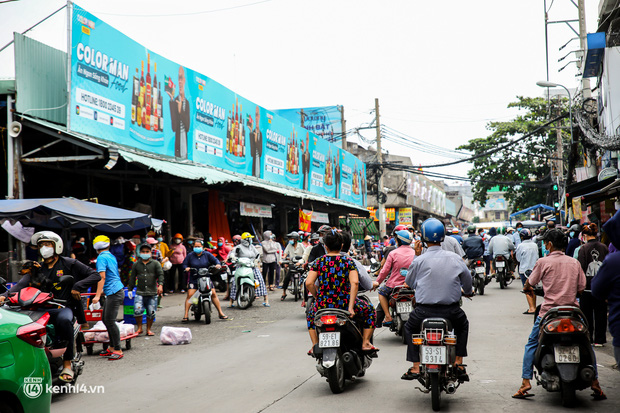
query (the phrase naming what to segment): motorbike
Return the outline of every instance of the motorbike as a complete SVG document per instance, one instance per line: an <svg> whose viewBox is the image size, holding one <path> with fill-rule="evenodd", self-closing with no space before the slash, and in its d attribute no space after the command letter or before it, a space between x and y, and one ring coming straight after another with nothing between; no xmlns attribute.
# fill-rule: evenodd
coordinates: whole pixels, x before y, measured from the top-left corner
<svg viewBox="0 0 620 413"><path fill-rule="evenodd" d="M512 283L513 279L510 275L508 271L508 262L504 256L499 255L494 258L494 262L496 270L496 275L495 273L496 280L499 284L501 289L505 288Z"/></svg>
<svg viewBox="0 0 620 413"><path fill-rule="evenodd" d="M50 367L52 378L52 385L61 385L68 384L59 379L65 363L63 357L69 343L58 339L54 325L49 324L50 315L46 309L65 308L68 300L57 299L50 293L44 293L38 288L30 286L22 289L18 292L9 294L8 299L5 303L5 309L28 315L34 323L27 326L32 329L32 336L40 337L36 345L44 348ZM73 374L73 379L70 384L74 385L83 371L84 362L82 358L82 345L84 338L76 318L73 316L73 338L75 345L74 357L71 363ZM53 284L53 288L58 291L70 291L74 282L74 278L68 275L60 276L57 282Z"/></svg>
<svg viewBox="0 0 620 413"><path fill-rule="evenodd" d="M362 351L362 321L356 317L352 320L348 311L335 308L317 310L315 317L315 324L319 342L314 347L311 355L318 360L316 367L320 375L327 378L331 391L335 394L341 393L344 389L346 380L354 380L359 377L363 377L366 371L371 364L373 358L377 358L377 351ZM364 295L359 297L368 300Z"/></svg>
<svg viewBox="0 0 620 413"><path fill-rule="evenodd" d="M200 321L201 317L204 315L205 324L211 324L212 300L211 296L213 292L211 281L211 275L220 271L214 266L207 268L190 268L190 275L198 277L198 288L195 294L190 299L190 309L196 321Z"/></svg>
<svg viewBox="0 0 620 413"><path fill-rule="evenodd" d="M420 376L418 380L423 387L415 387L423 393L431 393L432 409L436 411L440 411L441 393L454 394L463 381L459 379L458 371L455 365L456 355L456 338L450 321L443 318L427 318L422 321L421 333L412 335L413 344L420 346Z"/></svg>
<svg viewBox="0 0 620 413"><path fill-rule="evenodd" d="M400 336L403 344L406 344L407 337L404 333L404 327L409 317L409 315L413 309L415 298L415 291L405 287L406 286L396 286L393 290L389 300L389 310L393 320L393 323L388 328L398 336Z"/></svg>
<svg viewBox="0 0 620 413"><path fill-rule="evenodd" d="M227 265L222 265L220 269L215 269L211 270L211 275L210 277L215 289L216 289L220 292L226 292L228 283L232 273Z"/></svg>
<svg viewBox="0 0 620 413"><path fill-rule="evenodd" d="M254 261L249 258L240 258L235 261L236 268L234 274L234 280L236 288L236 299L238 308L243 309L249 308L252 304L255 298L255 292L259 282L254 277L254 268L255 266Z"/></svg>
<svg viewBox="0 0 620 413"><path fill-rule="evenodd" d="M474 291L477 290L479 295L484 295L484 291L485 287L490 281L490 277L486 276L485 260L481 257L470 259L470 263L469 267L471 272L472 278L472 282Z"/></svg>
<svg viewBox="0 0 620 413"><path fill-rule="evenodd" d="M295 303L301 298L304 293L305 283L305 277L301 277L304 273L303 263L298 262L303 258L299 256L295 256L294 260L283 260L281 264L288 265L288 268L290 280L288 291L293 295Z"/></svg>
<svg viewBox="0 0 620 413"><path fill-rule="evenodd" d="M541 320L538 346L535 356L534 366L538 372L536 377L538 385L542 385L548 392L560 392L563 407L572 407L576 401L576 391L589 388L596 376L594 367L595 359L588 333L587 322L583 313L578 307L568 306L561 306L550 309Z"/></svg>

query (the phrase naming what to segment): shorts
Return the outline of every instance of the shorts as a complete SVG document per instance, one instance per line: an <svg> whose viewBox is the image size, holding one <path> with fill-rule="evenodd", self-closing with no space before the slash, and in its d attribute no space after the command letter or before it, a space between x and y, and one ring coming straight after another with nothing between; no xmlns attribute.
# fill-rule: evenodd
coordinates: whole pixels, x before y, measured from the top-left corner
<svg viewBox="0 0 620 413"><path fill-rule="evenodd" d="M523 285L524 287L526 280L527 282L527 276L526 278L525 274L521 273L519 275Z"/></svg>
<svg viewBox="0 0 620 413"><path fill-rule="evenodd" d="M190 276L188 285L188 289L193 290L198 290L199 288L199 277L192 277ZM213 282L209 279L210 288L213 289L214 287Z"/></svg>
<svg viewBox="0 0 620 413"><path fill-rule="evenodd" d="M147 319L154 319L157 307L157 296L143 296L136 294L134 302L134 317L140 317L144 312L145 307L146 309Z"/></svg>
<svg viewBox="0 0 620 413"><path fill-rule="evenodd" d="M390 298L391 294L392 294L393 288L388 287L385 285L382 286L377 289L378 293L378 294L388 298Z"/></svg>

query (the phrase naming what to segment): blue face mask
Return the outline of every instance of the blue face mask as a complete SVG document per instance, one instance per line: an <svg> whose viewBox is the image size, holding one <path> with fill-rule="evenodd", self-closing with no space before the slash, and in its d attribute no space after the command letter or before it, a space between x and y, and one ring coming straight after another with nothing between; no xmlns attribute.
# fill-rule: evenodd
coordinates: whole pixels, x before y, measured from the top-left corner
<svg viewBox="0 0 620 413"><path fill-rule="evenodd" d="M163 242L163 238L162 237L158 237L157 240L159 242Z"/></svg>
<svg viewBox="0 0 620 413"><path fill-rule="evenodd" d="M292 245L296 244L295 243L295 241L293 240L289 240L289 244Z"/></svg>
<svg viewBox="0 0 620 413"><path fill-rule="evenodd" d="M191 240L189 241L188 242L189 245L193 245L194 242Z"/></svg>
<svg viewBox="0 0 620 413"><path fill-rule="evenodd" d="M146 261L147 260L151 258L151 254L149 253L140 253L140 258Z"/></svg>
<svg viewBox="0 0 620 413"><path fill-rule="evenodd" d="M218 247L224 246L223 245L223 243L221 242L219 242L217 243Z"/></svg>
<svg viewBox="0 0 620 413"><path fill-rule="evenodd" d="M209 242L213 241L212 240L212 237L209 237Z"/></svg>
<svg viewBox="0 0 620 413"><path fill-rule="evenodd" d="M201 254L203 252L203 248L201 247L194 247L193 250L196 254Z"/></svg>
<svg viewBox="0 0 620 413"><path fill-rule="evenodd" d="M84 246L85 244L85 242L83 241L78 243L80 243L80 244Z"/></svg>
<svg viewBox="0 0 620 413"><path fill-rule="evenodd" d="M575 233L576 232L572 231L570 233L570 237L573 238Z"/></svg>

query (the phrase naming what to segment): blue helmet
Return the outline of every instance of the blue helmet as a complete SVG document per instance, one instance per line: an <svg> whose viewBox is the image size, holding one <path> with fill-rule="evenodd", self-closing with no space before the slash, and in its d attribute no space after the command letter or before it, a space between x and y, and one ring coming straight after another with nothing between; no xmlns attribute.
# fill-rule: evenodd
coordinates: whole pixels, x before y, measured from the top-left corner
<svg viewBox="0 0 620 413"><path fill-rule="evenodd" d="M438 219L434 218L429 218L423 222L421 227L422 235L423 240L427 242L438 243L442 242L445 237L445 229L443 224Z"/></svg>
<svg viewBox="0 0 620 413"><path fill-rule="evenodd" d="M400 230L395 232L395 234L398 241L402 244L406 245L410 245L412 241L412 236L408 230Z"/></svg>

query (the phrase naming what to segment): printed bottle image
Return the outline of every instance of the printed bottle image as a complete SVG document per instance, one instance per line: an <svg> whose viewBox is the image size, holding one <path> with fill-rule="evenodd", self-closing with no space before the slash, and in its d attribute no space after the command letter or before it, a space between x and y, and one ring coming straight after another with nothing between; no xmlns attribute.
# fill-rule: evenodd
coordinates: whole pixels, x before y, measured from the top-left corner
<svg viewBox="0 0 620 413"><path fill-rule="evenodd" d="M173 80L172 82L172 78L165 75L164 77L164 81L165 91L167 93L169 92L173 97L174 99L175 86Z"/></svg>
<svg viewBox="0 0 620 413"><path fill-rule="evenodd" d="M138 126L142 126L144 118L144 111L143 113L144 107L145 92L144 71L144 63L145 62L141 61L141 70L140 85L139 100L139 104L137 118Z"/></svg>
<svg viewBox="0 0 620 413"><path fill-rule="evenodd" d="M140 85L139 87L138 69L136 67L136 74L133 78L132 102L131 113L131 123L135 125L137 118L138 99L139 89Z"/></svg>
<svg viewBox="0 0 620 413"><path fill-rule="evenodd" d="M231 117L231 112L229 112L227 120L227 124L226 141L226 150L229 154L230 150L230 137L232 120Z"/></svg>
<svg viewBox="0 0 620 413"><path fill-rule="evenodd" d="M163 119L162 104L161 83L160 81L158 84L158 104L157 108L158 114L158 130L163 132Z"/></svg>
<svg viewBox="0 0 620 413"><path fill-rule="evenodd" d="M152 94L152 81L150 71L150 54L147 54L147 64L146 87L146 111L145 128L150 131L151 128Z"/></svg>
<svg viewBox="0 0 620 413"><path fill-rule="evenodd" d="M158 96L157 79L157 75L156 73L157 69L157 65L154 61L154 74L152 86L152 107L151 126L151 130L157 132L159 127L158 122L159 113L158 112Z"/></svg>

